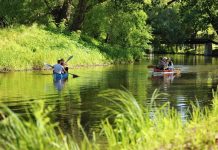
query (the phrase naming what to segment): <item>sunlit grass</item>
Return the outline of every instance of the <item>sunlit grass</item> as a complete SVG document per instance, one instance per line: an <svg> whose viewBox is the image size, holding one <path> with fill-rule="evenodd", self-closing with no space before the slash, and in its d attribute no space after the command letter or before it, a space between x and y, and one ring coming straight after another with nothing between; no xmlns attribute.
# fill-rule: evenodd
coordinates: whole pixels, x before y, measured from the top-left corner
<svg viewBox="0 0 218 150"><path fill-rule="evenodd" d="M162 94L158 94L158 91L155 91L151 99L151 104L147 105L142 102L138 102L130 92L118 90L106 90L99 95L108 101L108 107L104 108L106 114L111 114L105 119L103 119L100 125L101 131L94 133L90 140L82 128L78 119L78 130L80 130L83 136L83 140L78 141L71 137L63 134L56 123L52 123L48 115L52 109L49 107L45 108L44 103L37 103L32 106L32 113L27 118L14 113L6 107L1 107L2 113L7 115L0 123L0 147L4 149L79 149L125 149L129 150L136 149L203 149L217 149L218 119L218 96L217 92L213 92L214 97L212 107L210 108L200 108L194 105L186 112L190 115L190 120L185 121L181 119L181 114L174 109L170 107L169 102L159 108L155 107L155 103L157 96L162 96ZM99 139L105 139L105 145L100 145Z"/></svg>
<svg viewBox="0 0 218 150"><path fill-rule="evenodd" d="M105 64L110 63L110 60L106 59L105 55L101 53L98 48L93 46L89 46L83 42L78 42L78 38L76 38L76 33L72 33L72 36L54 32L45 29L36 25L30 27L22 26L14 28L2 29L0 31L0 53L1 57L0 62L0 69L10 70L19 69L41 69L45 62L55 64L58 59L62 58L66 59L73 54L74 58L68 63L70 67L74 66L83 65L90 65Z"/></svg>
<svg viewBox="0 0 218 150"><path fill-rule="evenodd" d="M119 109L110 109L111 114L115 115L114 124L111 124L107 119L102 122L102 133L106 136L108 144L109 149L177 149L216 149L217 147L216 143L218 131L218 125L217 127L218 117L217 118L218 110L218 101L217 92L214 93L213 106L211 109L207 108L201 109L198 107L193 105L187 113L191 116L191 119L184 122L181 117L181 114L179 113L168 104L167 103L161 107L156 109L151 106L155 104L153 99L158 95L156 94L153 95L152 102L150 106L146 106L143 104L138 102L130 93L121 91L113 91L110 90L103 93L102 96L116 105Z"/></svg>

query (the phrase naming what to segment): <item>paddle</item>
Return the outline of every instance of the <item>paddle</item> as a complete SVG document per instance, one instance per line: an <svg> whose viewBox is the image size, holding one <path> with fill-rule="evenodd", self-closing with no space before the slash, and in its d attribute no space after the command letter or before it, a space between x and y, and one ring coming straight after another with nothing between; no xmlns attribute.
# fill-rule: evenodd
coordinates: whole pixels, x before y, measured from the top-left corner
<svg viewBox="0 0 218 150"><path fill-rule="evenodd" d="M148 65L147 68L156 68L156 65Z"/></svg>
<svg viewBox="0 0 218 150"><path fill-rule="evenodd" d="M45 63L43 64L47 67L49 67L53 68L53 66L49 64Z"/></svg>
<svg viewBox="0 0 218 150"><path fill-rule="evenodd" d="M67 74L71 74L73 77L74 78L80 77L78 75L70 73ZM65 63L66 63L73 58L73 55L71 56L67 59Z"/></svg>
<svg viewBox="0 0 218 150"><path fill-rule="evenodd" d="M67 59L65 63L66 63L73 58L73 55L71 56Z"/></svg>
<svg viewBox="0 0 218 150"><path fill-rule="evenodd" d="M73 78L76 78L79 77L78 75L75 74L72 74L72 73L67 73L73 76ZM49 64L45 63L44 64L46 67L50 67L53 68L53 66ZM71 57L70 59L73 58ZM68 58L69 59L69 58ZM69 61L69 60L68 61Z"/></svg>
<svg viewBox="0 0 218 150"><path fill-rule="evenodd" d="M70 73L67 73L73 76L73 78L75 78L80 77L78 75Z"/></svg>
<svg viewBox="0 0 218 150"><path fill-rule="evenodd" d="M49 64L45 63L43 64L47 67L49 67L53 68L53 66ZM66 63L73 58L73 55L71 56L67 59L65 63Z"/></svg>

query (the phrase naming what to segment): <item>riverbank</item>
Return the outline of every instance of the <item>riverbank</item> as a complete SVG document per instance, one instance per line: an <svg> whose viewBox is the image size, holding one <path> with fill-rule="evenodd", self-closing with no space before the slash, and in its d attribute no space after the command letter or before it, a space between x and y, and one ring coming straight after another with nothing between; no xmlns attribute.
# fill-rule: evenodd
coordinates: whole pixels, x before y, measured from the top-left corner
<svg viewBox="0 0 218 150"><path fill-rule="evenodd" d="M69 67L78 66L86 66L103 65L107 65L113 63L113 61L107 54L102 52L97 46L98 44L96 40L96 45L86 42L82 40L79 33L71 33L66 34L55 30L53 31L46 28L41 27L34 25L29 27L25 26L21 26L12 28L0 29L0 53L1 57L0 62L0 71L28 70L37 70L44 69L44 63L55 64L58 59L62 58L67 59L70 55L74 55L73 59L68 62Z"/></svg>
<svg viewBox="0 0 218 150"><path fill-rule="evenodd" d="M24 72L39 71L50 71L54 70L50 67L44 66L41 68L25 69L18 69L8 70L5 68L1 69L0 72L1 73L7 73L12 71L15 72ZM107 66L111 66L114 64L110 63L111 64L107 63L109 64L105 63L107 64L102 64L86 65L79 65L68 67L69 70L74 69L90 68L103 67Z"/></svg>

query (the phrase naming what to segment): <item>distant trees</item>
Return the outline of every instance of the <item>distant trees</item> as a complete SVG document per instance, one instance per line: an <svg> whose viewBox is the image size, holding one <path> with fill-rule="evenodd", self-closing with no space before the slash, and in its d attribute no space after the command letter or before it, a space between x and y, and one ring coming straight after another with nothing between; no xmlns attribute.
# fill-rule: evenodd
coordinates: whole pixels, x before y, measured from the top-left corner
<svg viewBox="0 0 218 150"><path fill-rule="evenodd" d="M81 30L83 25L86 14L96 5L101 3L105 1L106 0L78 0L78 2L74 12L72 21L69 28L70 28L71 31Z"/></svg>
<svg viewBox="0 0 218 150"><path fill-rule="evenodd" d="M57 27L64 23L66 29L73 31L81 30L82 34L86 34L99 40L103 43L107 43L113 45L117 45L126 48L139 49L143 50L148 48L148 44L152 40L153 43L161 43L172 44L181 42L188 38L194 38L198 35L199 31L207 34L208 27L212 26L216 35L218 32L218 0L73 0L23 0L15 1L4 0L0 0L0 27L4 27L16 24L31 24L34 22L41 24L48 24L52 21Z"/></svg>
<svg viewBox="0 0 218 150"><path fill-rule="evenodd" d="M183 0L185 1L181 3L181 9L185 11L189 11L189 14L192 15L193 15L192 21L196 20L195 21L199 26L203 26L204 27L209 25L210 24L212 25L217 34L218 34L218 1L216 0ZM198 17L199 18L194 18L194 17Z"/></svg>
<svg viewBox="0 0 218 150"><path fill-rule="evenodd" d="M201 37L213 38L215 36L209 34L208 29L213 30L217 36L218 20L218 1L212 0L152 0L151 5L145 10L148 15L148 24L152 26L153 32L152 32L154 37L153 44L157 46L163 43L167 45L174 45L182 42L187 39Z"/></svg>
<svg viewBox="0 0 218 150"><path fill-rule="evenodd" d="M149 17L148 21L151 26L152 26L154 38L155 42L162 42L168 44L178 43L178 42L183 40L185 37L185 35L183 23L180 15L178 6L172 7L165 7L168 5L167 1L157 2L156 0L155 2L153 1L152 5L151 5L149 10L147 10Z"/></svg>
<svg viewBox="0 0 218 150"><path fill-rule="evenodd" d="M148 48L148 44L150 39L152 38L151 33L151 29L146 23L147 18L147 14L143 10L143 5L146 4L142 2L136 3L137 2L122 3L118 1L108 1L97 5L90 10L85 19L83 31L89 35L111 44L114 45L119 45L125 48L140 48L144 49Z"/></svg>

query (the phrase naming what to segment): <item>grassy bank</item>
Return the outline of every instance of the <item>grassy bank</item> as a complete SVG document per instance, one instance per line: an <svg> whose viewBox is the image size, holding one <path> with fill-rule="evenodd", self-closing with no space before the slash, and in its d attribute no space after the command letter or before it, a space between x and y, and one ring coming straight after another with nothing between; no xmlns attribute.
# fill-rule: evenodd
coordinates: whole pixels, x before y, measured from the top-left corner
<svg viewBox="0 0 218 150"><path fill-rule="evenodd" d="M99 49L95 46L81 40L79 34L73 33L66 34L56 31L49 30L45 28L35 25L29 27L25 26L21 26L17 27L2 29L0 31L0 70L13 70L20 69L18 70L27 69L41 69L45 62L52 64L55 64L57 59L63 58L67 59L71 54L75 57L68 63L70 67L73 65L75 66L80 65L91 65L106 64L111 63L111 60L107 58L105 54L101 53Z"/></svg>
<svg viewBox="0 0 218 150"><path fill-rule="evenodd" d="M135 98L128 92L110 90L102 93L101 96L109 101L116 109L109 107L105 110L110 112L113 121L113 125L109 118L102 120L101 126L101 132L93 134L93 139L89 141L79 124L79 128L84 135L83 140L76 140L68 135L64 135L58 127L58 124L52 124L48 115L51 110L50 107L45 107L43 103L37 103L31 108L32 114L28 118L19 116L3 106L1 114L5 114L7 117L0 122L0 147L10 149L112 149L138 149L213 149L217 149L218 132L218 128L217 124L218 120L217 113L218 115L218 96L215 92L212 107L203 109L194 106L187 112L191 117L193 119L183 122L178 111L171 109L168 103L154 111L155 100L157 96L162 96L155 93L151 99L151 105L145 106L141 103L137 102ZM98 144L99 137L106 140L106 145L102 146Z"/></svg>
<svg viewBox="0 0 218 150"><path fill-rule="evenodd" d="M67 31L67 30L55 27L46 27L35 25L29 26L20 26L0 29L0 71L20 70L33 69L42 69L45 63L55 64L58 59L62 58L67 59L70 55L74 56L72 60L68 63L69 67L76 66L104 65L114 63L129 63L135 60L140 60L144 53L139 50L125 49L119 46L112 46L108 44L100 42L88 36L84 35L79 32L76 33Z"/></svg>

